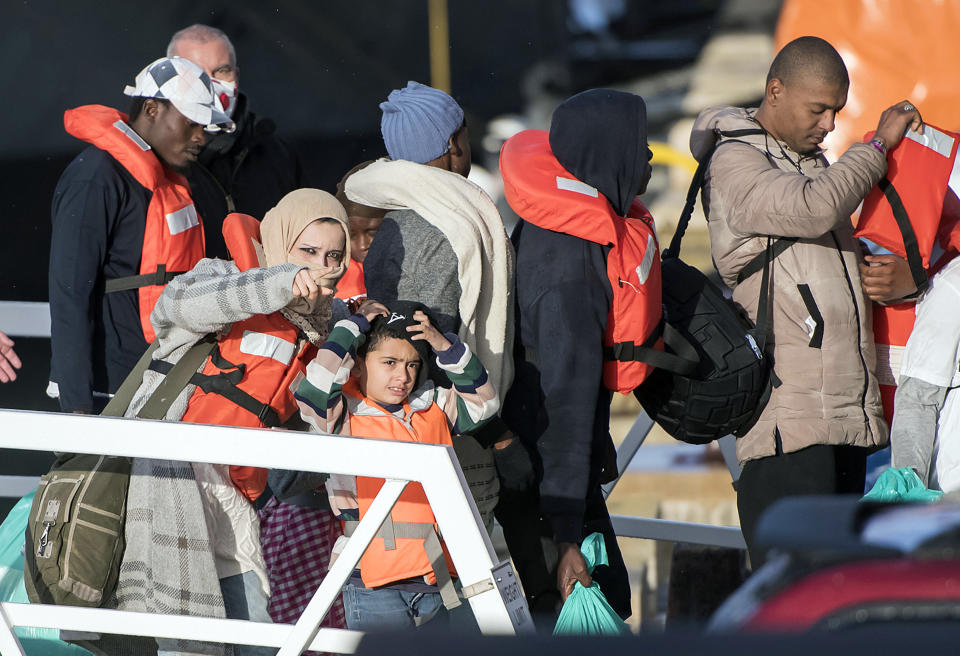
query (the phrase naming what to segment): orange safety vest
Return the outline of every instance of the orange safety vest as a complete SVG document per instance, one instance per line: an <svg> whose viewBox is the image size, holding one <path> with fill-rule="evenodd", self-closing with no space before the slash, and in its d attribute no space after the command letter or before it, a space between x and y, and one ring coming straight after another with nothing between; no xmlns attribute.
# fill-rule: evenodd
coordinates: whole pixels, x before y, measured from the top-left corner
<svg viewBox="0 0 960 656"><path fill-rule="evenodd" d="M145 141L127 124L128 116L114 109L99 105L86 105L64 112L64 126L68 133L109 153L152 195L147 209L139 275L107 282L106 292L137 288L141 325L145 339L150 344L156 337L150 321L150 315L166 283L176 275L191 269L204 255L204 236L202 223L195 209L188 184L185 178L162 164Z"/></svg>
<svg viewBox="0 0 960 656"><path fill-rule="evenodd" d="M929 275L944 266L960 249L960 218L945 211L944 200L948 190L960 197L960 160L957 156L960 134L925 125L923 135L908 133L888 155L888 175L866 196L854 234L858 238L905 258L909 262L917 287L924 290ZM895 394L903 350L912 331L915 319L915 301L887 306L873 304L873 328L877 354L877 373L886 421L892 422Z"/></svg>
<svg viewBox="0 0 960 656"><path fill-rule="evenodd" d="M337 290L335 296L347 302L353 301L361 297L366 296L363 265L361 262L351 259L342 278L337 282Z"/></svg>
<svg viewBox="0 0 960 656"><path fill-rule="evenodd" d="M394 536L383 536L383 528L367 548L360 561L361 578L367 589L411 578L424 577L430 585L438 582L427 554L424 537L403 537L400 525L426 525L436 531L436 522L421 483L409 483L391 511L389 524L399 527ZM343 388L344 394L360 399L373 410L369 413L351 413L350 418L351 436L453 446L447 416L436 403L424 410L412 412L408 400L403 403L407 423L379 408L378 404L363 395L355 378L350 378ZM384 479L358 476L356 480L360 518L363 518L384 483ZM445 546L442 547L449 573L456 577L456 572Z"/></svg>
<svg viewBox="0 0 960 656"><path fill-rule="evenodd" d="M607 258L607 274L614 294L604 336L605 356L603 379L606 388L626 394L631 392L649 376L654 367L633 357L636 347L663 348L660 331L662 312L660 256L653 218L642 203L635 199L625 218L617 215L609 201L595 189L577 179L562 167L552 153L546 130L526 130L509 139L502 148L500 162L506 199L519 216L538 227L574 236L591 242L612 246Z"/></svg>
<svg viewBox="0 0 960 656"><path fill-rule="evenodd" d="M227 335L219 341L201 373L210 383L209 392L197 385L181 421L245 427L269 427L281 425L297 411L297 405L290 388L317 354L317 348L307 341L299 339L299 330L277 312L256 316L233 324ZM234 213L225 218L223 229L226 244L238 267L242 271L259 265L253 243L259 239L259 222L246 215ZM265 489L268 470L263 468L230 466L230 474L234 484L253 502Z"/></svg>

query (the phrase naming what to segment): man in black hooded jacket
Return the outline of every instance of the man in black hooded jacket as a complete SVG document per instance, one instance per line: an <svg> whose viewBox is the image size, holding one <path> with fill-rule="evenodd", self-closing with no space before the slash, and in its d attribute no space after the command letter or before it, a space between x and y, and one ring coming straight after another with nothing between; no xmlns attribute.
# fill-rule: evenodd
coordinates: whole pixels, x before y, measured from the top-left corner
<svg viewBox="0 0 960 656"><path fill-rule="evenodd" d="M606 264L609 246L543 228L521 219L513 235L517 256L517 361L515 382L506 400L503 418L531 452L539 481L539 512L547 519L558 550L557 589L564 600L577 580L586 586L591 582L578 544L593 531L603 532L611 566L594 572L610 604L623 618L630 615L630 594L626 571L600 489L614 451L609 432L611 392L602 384L603 340L613 295ZM636 195L644 193L650 174L645 104L638 95L598 88L575 95L554 110L549 135L549 147L557 161L588 194L603 194L616 214L624 217ZM505 531L523 526L523 520L506 518ZM497 516L505 523L502 511L511 513L502 500ZM513 514L521 514L519 498Z"/></svg>

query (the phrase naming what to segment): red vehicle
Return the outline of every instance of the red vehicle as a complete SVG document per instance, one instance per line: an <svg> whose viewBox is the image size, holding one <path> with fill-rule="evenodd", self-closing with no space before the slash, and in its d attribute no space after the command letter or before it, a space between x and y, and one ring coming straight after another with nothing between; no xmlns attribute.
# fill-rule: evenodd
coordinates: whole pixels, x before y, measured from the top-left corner
<svg viewBox="0 0 960 656"><path fill-rule="evenodd" d="M769 553L766 564L721 605L709 622L708 631L765 632L799 632L921 623L926 626L942 624L955 628L960 617L960 503L948 501L928 505L860 503L856 497L809 497L785 500L773 506L757 528L757 543Z"/></svg>

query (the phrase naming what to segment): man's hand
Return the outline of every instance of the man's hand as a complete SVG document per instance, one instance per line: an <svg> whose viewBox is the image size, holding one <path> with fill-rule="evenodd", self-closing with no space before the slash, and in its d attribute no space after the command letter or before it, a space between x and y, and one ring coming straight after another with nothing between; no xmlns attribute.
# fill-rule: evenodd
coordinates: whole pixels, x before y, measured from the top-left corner
<svg viewBox="0 0 960 656"><path fill-rule="evenodd" d="M578 581L585 587L592 585L592 580L588 573L586 564L578 544L569 542L561 542L557 544L558 556L557 587L560 593L561 601L565 601L574 588L574 584Z"/></svg>
<svg viewBox="0 0 960 656"><path fill-rule="evenodd" d="M874 136L883 142L888 152L897 146L908 128L921 134L923 130L923 123L918 109L907 99L892 106L884 111L881 116Z"/></svg>
<svg viewBox="0 0 960 656"><path fill-rule="evenodd" d="M388 316L388 310L383 304L373 299L366 298L359 307L356 312L366 318L368 322L372 322L377 316Z"/></svg>
<svg viewBox="0 0 960 656"><path fill-rule="evenodd" d="M22 365L21 361L13 349L14 343L6 334L0 331L0 383L10 382L17 379L15 370L20 369Z"/></svg>
<svg viewBox="0 0 960 656"><path fill-rule="evenodd" d="M908 263L905 259L893 254L869 255L865 257L866 263L859 264L862 288L865 295L874 302L887 303L901 299L917 291Z"/></svg>

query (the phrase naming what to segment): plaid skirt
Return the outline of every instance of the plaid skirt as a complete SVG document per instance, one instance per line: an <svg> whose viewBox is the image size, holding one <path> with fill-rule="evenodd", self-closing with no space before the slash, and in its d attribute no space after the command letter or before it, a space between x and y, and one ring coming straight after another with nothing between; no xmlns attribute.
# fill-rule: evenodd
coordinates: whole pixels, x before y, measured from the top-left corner
<svg viewBox="0 0 960 656"><path fill-rule="evenodd" d="M317 590L327 572L332 548L337 538L342 534L341 525L331 511L301 507L281 502L274 497L260 511L260 537L271 590L269 613L275 623L295 623ZM320 626L331 628L346 628L342 598L338 596Z"/></svg>

